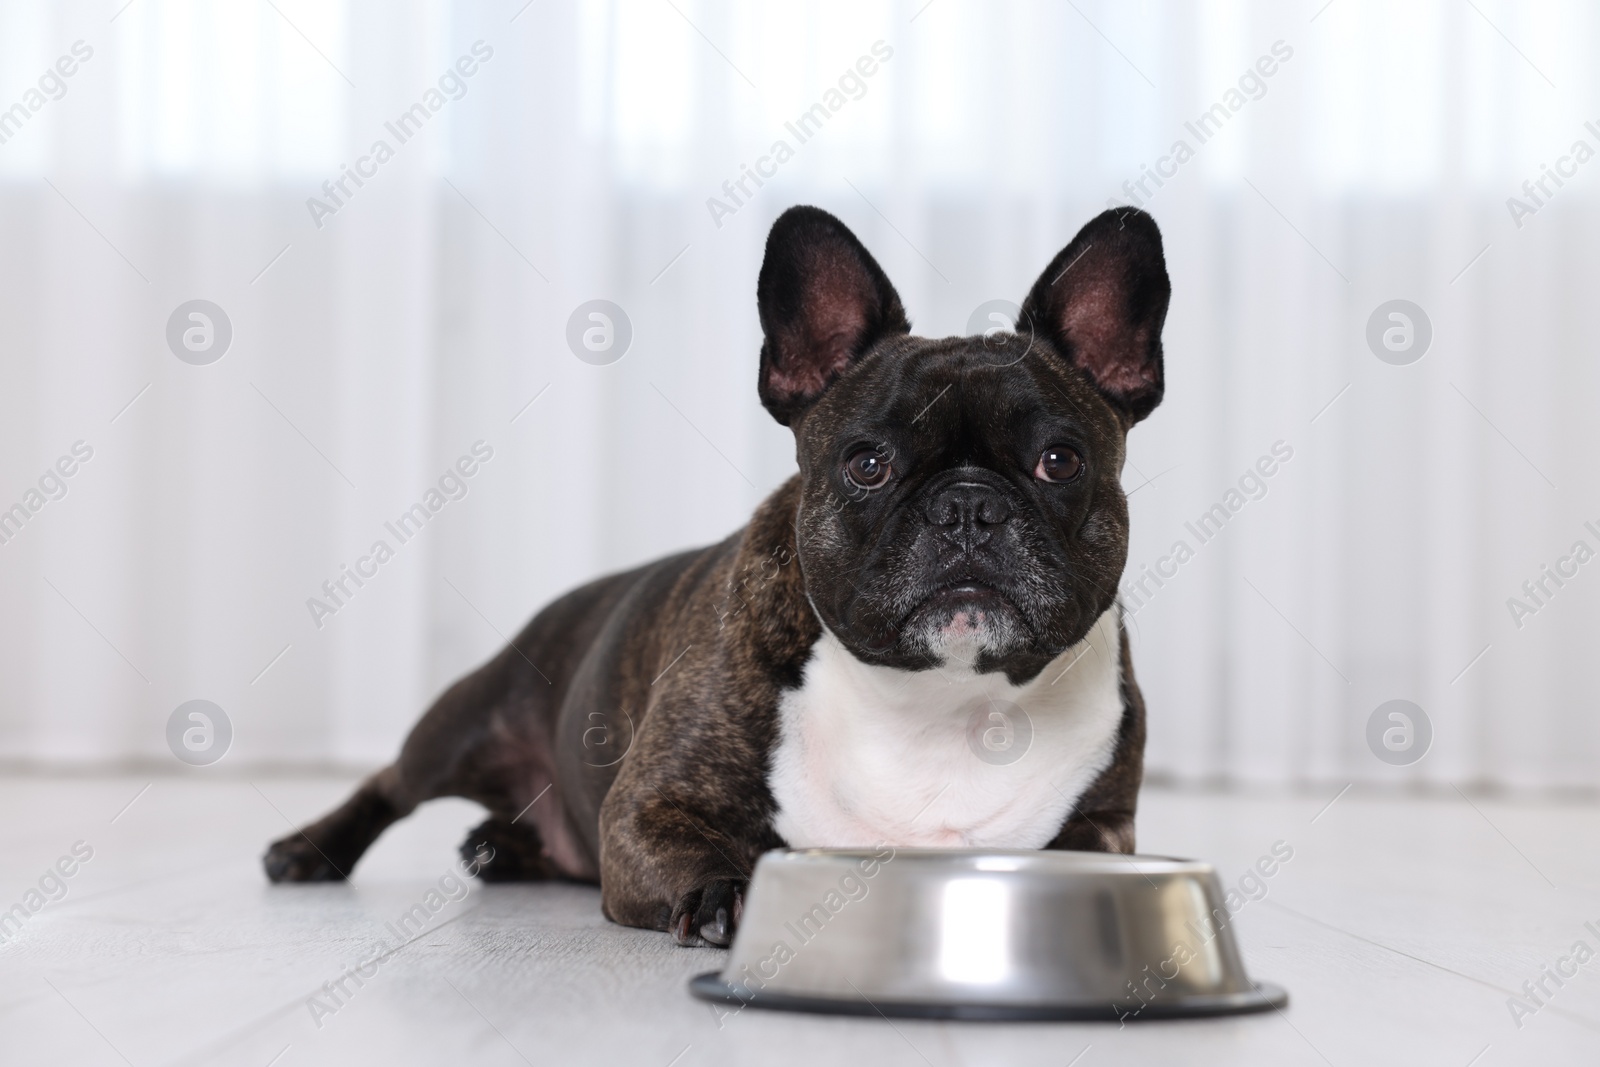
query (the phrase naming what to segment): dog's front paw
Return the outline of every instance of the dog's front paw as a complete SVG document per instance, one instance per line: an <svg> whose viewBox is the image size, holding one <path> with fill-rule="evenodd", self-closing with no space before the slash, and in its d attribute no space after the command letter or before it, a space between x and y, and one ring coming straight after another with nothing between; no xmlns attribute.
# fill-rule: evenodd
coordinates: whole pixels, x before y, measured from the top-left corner
<svg viewBox="0 0 1600 1067"><path fill-rule="evenodd" d="M731 943L735 929L741 919L746 881L741 879L717 879L686 893L676 903L668 926L680 945L707 944L725 949Z"/></svg>
<svg viewBox="0 0 1600 1067"><path fill-rule="evenodd" d="M346 879L346 872L340 870L302 833L297 832L273 843L263 857L263 865L269 880L275 883L341 881Z"/></svg>

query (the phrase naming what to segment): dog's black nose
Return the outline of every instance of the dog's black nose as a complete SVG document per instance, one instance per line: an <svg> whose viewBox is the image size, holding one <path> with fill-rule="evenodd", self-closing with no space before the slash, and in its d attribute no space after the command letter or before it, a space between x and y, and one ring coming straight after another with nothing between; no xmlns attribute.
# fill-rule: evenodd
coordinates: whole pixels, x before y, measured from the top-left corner
<svg viewBox="0 0 1600 1067"><path fill-rule="evenodd" d="M970 551L985 543L993 532L986 528L1006 523L1012 515L1011 504L1003 494L991 487L979 483L959 482L946 487L932 496L924 511L929 523L939 528L942 535Z"/></svg>

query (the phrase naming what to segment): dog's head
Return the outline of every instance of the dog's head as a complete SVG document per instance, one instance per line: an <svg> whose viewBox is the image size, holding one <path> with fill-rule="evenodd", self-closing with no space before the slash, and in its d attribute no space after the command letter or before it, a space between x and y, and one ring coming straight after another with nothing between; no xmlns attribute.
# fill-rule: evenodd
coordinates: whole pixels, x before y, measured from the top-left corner
<svg viewBox="0 0 1600 1067"><path fill-rule="evenodd" d="M798 554L808 596L825 626L860 660L914 671L952 663L1025 681L1084 636L1113 601L1127 555L1128 513L1120 478L1127 430L1157 406L1164 390L1160 335L1170 296L1159 231L1149 215L1132 209L1109 211L1090 221L1044 271L1025 300L1015 333L938 340L913 337L901 301L879 265L841 221L818 209L798 206L779 217L769 237L757 293L763 332L758 393L770 413L794 431L803 492L797 518Z"/></svg>

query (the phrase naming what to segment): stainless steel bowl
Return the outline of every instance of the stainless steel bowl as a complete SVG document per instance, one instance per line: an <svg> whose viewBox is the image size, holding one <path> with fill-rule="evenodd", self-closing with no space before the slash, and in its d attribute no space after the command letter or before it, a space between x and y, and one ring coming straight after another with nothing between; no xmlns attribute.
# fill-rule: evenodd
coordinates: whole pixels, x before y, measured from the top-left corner
<svg viewBox="0 0 1600 1067"><path fill-rule="evenodd" d="M1171 858L1081 852L893 849L772 851L758 861L725 969L697 976L689 985L696 997L740 1006L871 1015L980 1019L1136 1019L1216 1015L1268 1010L1288 1003L1283 988L1248 980L1214 868L1205 863Z"/></svg>

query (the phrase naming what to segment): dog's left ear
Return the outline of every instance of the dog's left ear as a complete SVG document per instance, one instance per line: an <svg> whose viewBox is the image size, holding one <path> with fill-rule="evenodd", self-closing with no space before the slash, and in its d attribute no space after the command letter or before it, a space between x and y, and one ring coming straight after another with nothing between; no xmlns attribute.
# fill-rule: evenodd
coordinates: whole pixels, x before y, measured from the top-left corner
<svg viewBox="0 0 1600 1067"><path fill-rule="evenodd" d="M1150 214L1131 208L1108 210L1087 223L1044 271L1024 301L1022 319L1054 344L1071 365L1084 372L1131 426L1145 417L1161 400L1164 390L1161 333L1171 294L1159 230Z"/></svg>
<svg viewBox="0 0 1600 1067"><path fill-rule="evenodd" d="M878 340L893 333L908 333L910 329L901 301L885 274L851 231L833 215L814 207L798 206L785 211L772 226L758 282L758 311L765 339L761 350L758 388L762 403L779 423L789 425L817 400L833 381Z"/></svg>

